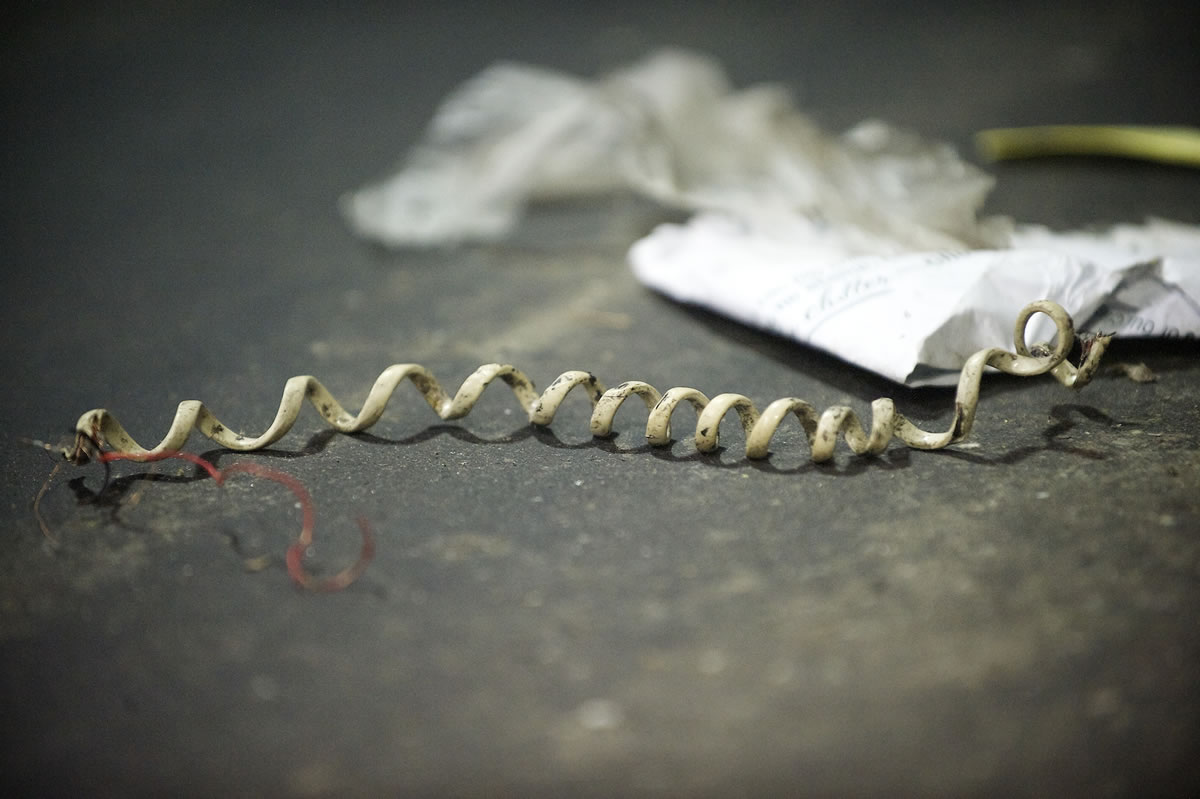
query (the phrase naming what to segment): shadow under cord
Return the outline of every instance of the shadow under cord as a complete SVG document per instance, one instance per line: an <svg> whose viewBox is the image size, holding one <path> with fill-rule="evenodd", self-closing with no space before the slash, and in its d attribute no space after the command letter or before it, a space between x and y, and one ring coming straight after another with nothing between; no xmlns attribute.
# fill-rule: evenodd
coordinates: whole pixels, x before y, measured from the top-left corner
<svg viewBox="0 0 1200 799"><path fill-rule="evenodd" d="M530 424L503 436L485 438L457 425L437 424L404 438L391 439L372 433L350 434L354 438L369 444L387 446L413 446L445 435L474 446L513 444L531 438L546 446L564 450L595 450L611 455L648 454L661 461L673 463L699 463L712 468L729 470L747 467L769 474L806 474L812 472L839 477L851 477L873 469L894 470L910 468L913 448L893 445L878 455L854 456L847 460L836 458L824 463L805 462L792 466L779 466L772 458L724 460L722 456L730 450L724 446L706 454L694 449L680 453L673 446L686 439L674 439L671 446L657 447L646 444L622 448L618 440L622 434L576 442L564 442L548 427ZM1106 460L1109 454L1101 450L1065 442L1061 438L1080 425L1079 417L1111 429L1125 423L1094 407L1073 403L1054 405L1049 414L1055 421L1041 432L1042 445L1020 447L997 456L989 456L954 448L928 451L928 455L993 467L1014 465L1042 452L1056 452L1090 460ZM67 482L78 504L111 509L113 523L122 523L117 514L127 503L126 496L137 486L156 483L181 484L211 479L200 467L192 466L189 474L170 474L151 470L112 478L107 469L100 489L92 490L86 484L87 476L77 476ZM199 456L218 467L221 461L231 457L251 455L273 459L290 460L319 454L337 437L344 435L330 429L311 436L303 448L295 451L267 449L245 453L215 447Z"/></svg>
<svg viewBox="0 0 1200 799"><path fill-rule="evenodd" d="M486 438L454 424L436 424L410 436L392 439L372 433L351 434L352 438L372 444L388 446L407 446L420 444L445 435L472 445L495 445L516 443L532 437L542 444L556 449L571 450L595 450L613 455L648 454L662 461L677 463L700 463L718 469L736 469L748 466L762 472L776 474L800 474L815 471L833 476L853 476L869 469L897 470L910 467L914 448L893 445L878 455L854 455L846 462L837 457L825 463L807 462L793 466L780 466L772 461L773 455L761 460L744 458L725 460L721 457L730 450L722 446L707 454L699 451L676 452L674 446L685 439L673 439L671 446L657 447L646 444L624 447L618 443L622 433L578 442L562 441L550 427L530 424L504 435ZM925 451L929 455L994 466L1015 464L1041 452L1052 451L1092 460L1104 460L1109 456L1101 450L1069 444L1061 440L1064 435L1079 425L1076 416L1112 428L1124 423L1091 406L1074 403L1053 405L1049 415L1056 421L1040 433L1045 444L1018 448L994 458L954 448ZM288 459L321 452L339 433L327 429L310 438L304 449L297 451L262 450L254 454ZM211 462L234 453L228 450L211 450L202 456Z"/></svg>
<svg viewBox="0 0 1200 799"><path fill-rule="evenodd" d="M1001 466L1014 465L1042 452L1057 452L1092 460L1107 460L1108 454L1095 448L1078 446L1064 442L1060 439L1079 424L1071 416L1075 414L1113 429L1125 423L1091 406L1071 403L1053 406L1049 415L1057 421L1042 431L1043 445L1021 447L994 458L962 450L947 449L936 452L941 456L986 466Z"/></svg>

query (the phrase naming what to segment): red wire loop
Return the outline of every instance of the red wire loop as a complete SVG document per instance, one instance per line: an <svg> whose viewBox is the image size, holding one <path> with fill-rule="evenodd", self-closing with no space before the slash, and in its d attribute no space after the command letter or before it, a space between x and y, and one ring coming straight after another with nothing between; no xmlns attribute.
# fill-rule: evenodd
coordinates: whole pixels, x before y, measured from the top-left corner
<svg viewBox="0 0 1200 799"><path fill-rule="evenodd" d="M161 452L141 454L104 452L97 456L98 462L107 463L115 461L150 462L173 459L185 460L205 470L215 483L222 485L228 476L239 473L246 473L270 480L286 487L294 494L302 509L302 528L299 536L289 547L286 554L287 571L296 584L308 590L326 592L340 591L355 582L367 568L375 553L374 538L368 521L362 516L356 518L363 539L358 560L336 574L325 578L316 577L302 567L305 551L312 545L315 522L315 506L307 489L300 480L284 472L252 462L238 462L221 469L193 453L175 450L166 450Z"/></svg>

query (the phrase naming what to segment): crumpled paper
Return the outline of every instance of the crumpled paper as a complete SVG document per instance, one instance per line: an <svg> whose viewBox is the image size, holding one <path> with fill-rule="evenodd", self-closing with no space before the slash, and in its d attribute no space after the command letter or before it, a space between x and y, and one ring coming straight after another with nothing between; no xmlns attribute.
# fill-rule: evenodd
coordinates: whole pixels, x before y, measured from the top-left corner
<svg viewBox="0 0 1200 799"><path fill-rule="evenodd" d="M1200 229L1154 219L1143 226L1122 226L1106 233L1055 234L1041 227L1021 227L1012 234L1012 248L849 256L822 247L823 232L785 240L764 235L725 215L700 214L684 225L663 225L633 246L629 255L635 273L646 284L674 298L712 308L741 321L831 352L857 365L908 385L953 385L966 358L983 347L1012 347L1012 326L1017 312L1033 299L1050 298L1067 308L1081 330L1114 332L1122 336L1195 336L1200 330ZM1027 325L1027 342L1047 341L1054 333L1050 320L1037 316Z"/></svg>
<svg viewBox="0 0 1200 799"><path fill-rule="evenodd" d="M500 239L514 228L529 201L630 190L695 214L687 224L661 226L631 248L629 261L640 280L671 297L711 308L745 322L788 336L909 385L947 382L969 354L986 346L1011 346L1011 321L1026 302L1044 297L1058 301L1085 327L1131 335L1197 335L1200 328L1200 228L1157 220L1100 233L1061 233L978 216L994 179L959 158L952 148L871 120L840 135L828 134L796 109L785 89L770 84L735 91L714 59L671 49L592 81L528 65L497 63L448 96L399 174L343 198L343 212L357 233L392 246L431 246ZM1051 332L1045 319L1030 325L1030 341Z"/></svg>

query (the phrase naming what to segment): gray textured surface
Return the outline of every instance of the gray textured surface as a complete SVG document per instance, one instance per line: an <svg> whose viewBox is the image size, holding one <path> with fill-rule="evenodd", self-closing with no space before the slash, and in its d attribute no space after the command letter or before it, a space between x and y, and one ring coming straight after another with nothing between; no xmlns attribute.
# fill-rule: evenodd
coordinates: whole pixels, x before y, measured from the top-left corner
<svg viewBox="0 0 1200 799"><path fill-rule="evenodd" d="M552 433L530 430L501 386L462 423L440 424L414 392L403 392L373 436L334 437L308 412L276 453L256 456L307 481L319 508L315 567L341 565L356 549L352 515L365 514L377 528L380 553L361 583L341 595L303 596L289 584L281 555L298 522L285 491L240 477L223 490L166 466L152 483L125 466L99 504L78 504L101 486L98 466L60 478L46 505L64 549L47 553L29 507L51 461L17 437L53 438L86 409L106 405L140 438L155 439L181 398L202 398L226 421L256 430L270 419L287 376L313 372L351 406L389 362L419 360L451 384L485 361L510 359L543 385L566 368L588 368L611 385L629 378L772 398L796 393L821 406L891 394L912 417L943 426L951 413L948 393L904 391L817 354L649 295L628 275L622 253L660 214L631 199L537 209L513 241L488 248L384 254L352 239L336 215L337 196L388 169L453 85L500 56L592 73L665 42L711 50L739 83L784 80L833 129L874 115L965 146L972 130L996 124L1109 121L1197 123L1195 17L1093 7L894 10L859 4L822 7L620 6L589 12L512 5L401 12L366 6L338 13L315 5L271 13L197 2L177 11L36 12L3 34L5 164L2 388L4 553L0 558L0 784L53 794L358 795L1184 794L1195 785L1200 679L1200 370L1195 343L1117 343L1113 358L1146 361L1161 379L1147 386L1109 376L1076 395L1050 381L988 381L970 450L857 459L842 450L834 463L816 468L795 430L766 464L743 461L734 429L721 454L699 457L685 440L664 453L644 448L634 408L611 443L589 439L586 402L569 403ZM1126 163L1060 160L1003 167L990 210L1059 226L1162 216L1195 221L1200 179L1195 172ZM271 556L262 573L243 572L244 557Z"/></svg>

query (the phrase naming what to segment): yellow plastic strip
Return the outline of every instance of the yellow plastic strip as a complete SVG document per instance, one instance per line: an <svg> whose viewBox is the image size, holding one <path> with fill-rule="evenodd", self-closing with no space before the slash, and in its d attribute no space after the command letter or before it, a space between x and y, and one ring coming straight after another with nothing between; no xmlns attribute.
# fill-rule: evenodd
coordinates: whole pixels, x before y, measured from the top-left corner
<svg viewBox="0 0 1200 799"><path fill-rule="evenodd" d="M1056 155L1092 155L1121 157L1195 167L1200 167L1200 129L1180 126L1053 125L1021 128L1000 128L981 131L975 135L976 148L983 157L993 161Z"/></svg>

